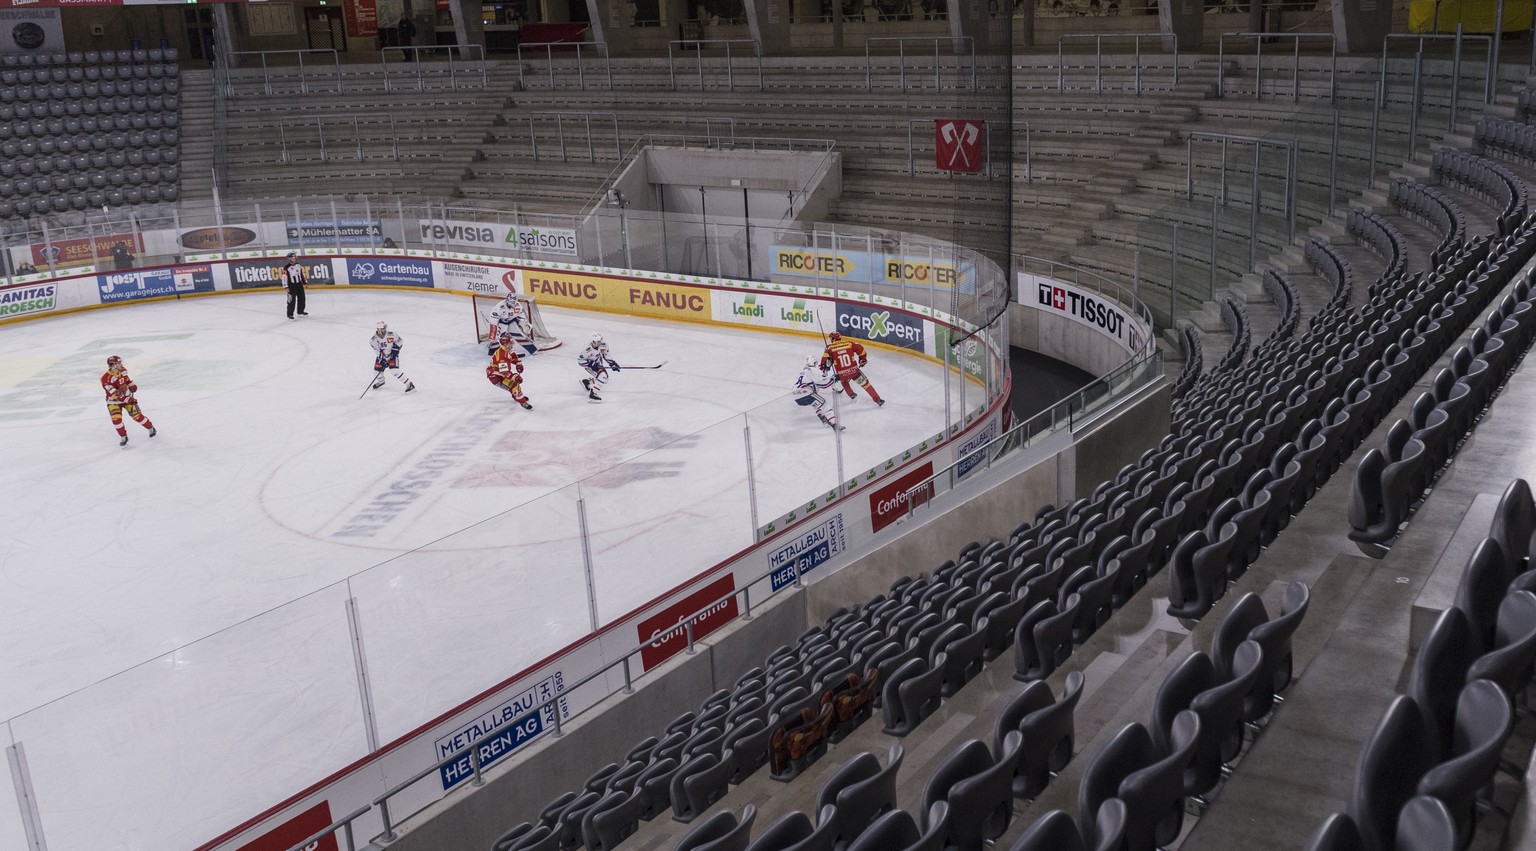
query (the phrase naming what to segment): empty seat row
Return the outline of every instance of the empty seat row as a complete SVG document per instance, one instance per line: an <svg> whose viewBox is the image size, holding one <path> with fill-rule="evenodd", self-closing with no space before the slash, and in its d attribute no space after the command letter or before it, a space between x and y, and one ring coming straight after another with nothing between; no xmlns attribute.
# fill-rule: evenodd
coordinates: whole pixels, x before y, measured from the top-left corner
<svg viewBox="0 0 1536 851"><path fill-rule="evenodd" d="M179 95L176 91L168 91L165 83L151 84L152 80L115 83L107 82L32 87L24 86L0 90L0 116L7 120L17 117L45 116L55 100L67 107L69 103L89 99L97 101L99 107L106 107L101 99L112 99L117 111L161 109L169 102L170 108L176 109Z"/></svg>
<svg viewBox="0 0 1536 851"><path fill-rule="evenodd" d="M1408 418L1396 421L1383 445L1368 452L1356 469L1348 508L1349 535L1366 553L1380 557L1434 479L1536 337L1536 305L1529 276L1493 310L1471 339L1455 353L1449 366L1437 375L1429 390L1419 396Z"/></svg>
<svg viewBox="0 0 1536 851"><path fill-rule="evenodd" d="M99 209L104 206L117 206L176 201L180 191L175 183L106 190L93 189L89 192L72 192L67 195L57 194L29 199L0 200L0 220L16 217L25 218L32 215Z"/></svg>
<svg viewBox="0 0 1536 851"><path fill-rule="evenodd" d="M1172 385L1171 398L1178 400L1188 393L1199 379L1203 365L1203 350L1198 330L1186 324L1179 335L1184 362Z"/></svg>
<svg viewBox="0 0 1536 851"><path fill-rule="evenodd" d="M1358 244L1375 254L1385 265L1385 270L1371 286L1369 294L1373 296L1383 289L1392 285L1402 277L1406 264L1406 242L1400 230L1388 220L1373 211L1354 209L1348 214L1346 222L1347 232L1354 236Z"/></svg>
<svg viewBox="0 0 1536 851"><path fill-rule="evenodd" d="M9 179L0 178L0 198L21 198L33 196L44 196L70 190L81 191L93 188L158 185L162 186L175 184L179 178L179 168L173 165L167 166L149 166L141 168L121 168L62 176Z"/></svg>
<svg viewBox="0 0 1536 851"><path fill-rule="evenodd" d="M1274 328L1253 351L1254 360L1262 360L1268 357L1275 349L1289 340L1301 323L1301 297L1289 275L1278 269L1265 269L1259 280L1265 292L1280 310L1280 321L1276 322Z"/></svg>
<svg viewBox="0 0 1536 851"><path fill-rule="evenodd" d="M1523 221L1529 210L1528 191L1523 182L1505 166L1457 149L1443 148L1435 151L1432 163L1433 170L1443 181L1452 183L1464 190L1500 208L1498 219L1499 233L1509 233Z"/></svg>
<svg viewBox="0 0 1536 851"><path fill-rule="evenodd" d="M175 63L178 57L178 49L171 47L147 49L37 53L16 53L0 56L0 68L42 68L56 66L95 65L102 63Z"/></svg>
<svg viewBox="0 0 1536 851"><path fill-rule="evenodd" d="M179 96L156 93L134 96L125 95L59 100L51 100L45 103L17 103L0 106L0 119L13 123L73 117L124 115L151 115L156 114L173 116L179 114Z"/></svg>
<svg viewBox="0 0 1536 851"><path fill-rule="evenodd" d="M152 80L172 80L181 76L177 65L124 65L113 65L42 69L0 70L0 96L12 94L4 100L42 99L70 84L73 89L83 84L89 86L100 84L104 87L114 81L122 81L122 86ZM53 97L62 96L55 93Z"/></svg>
<svg viewBox="0 0 1536 851"><path fill-rule="evenodd" d="M1458 203L1436 189L1400 177L1391 183L1389 189L1389 199L1403 214L1424 224L1442 235L1442 243L1431 252L1431 262L1437 264L1446 254L1464 241L1467 229L1465 214Z"/></svg>
<svg viewBox="0 0 1536 851"><path fill-rule="evenodd" d="M1459 851L1469 845L1482 811L1494 809L1489 794L1515 721L1515 714L1536 668L1536 574L1529 570L1532 537L1536 532L1536 507L1526 482L1516 479L1506 488L1498 503L1488 535L1471 554L1460 578L1454 604L1440 614L1415 656L1404 692L1392 701L1362 750L1347 811L1330 816L1318 829L1307 851L1383 851L1422 848L1428 851Z"/></svg>

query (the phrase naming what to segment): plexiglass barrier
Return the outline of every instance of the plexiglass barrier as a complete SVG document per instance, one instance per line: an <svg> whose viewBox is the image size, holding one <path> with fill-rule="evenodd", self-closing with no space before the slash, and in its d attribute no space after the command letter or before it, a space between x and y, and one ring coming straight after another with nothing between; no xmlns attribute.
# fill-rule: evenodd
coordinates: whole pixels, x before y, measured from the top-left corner
<svg viewBox="0 0 1536 851"><path fill-rule="evenodd" d="M615 208L584 218L521 215L366 201L329 200L167 208L163 212L59 221L0 236L8 281L23 283L84 274L278 256L291 249L310 255L488 256L550 269L615 258L628 250L636 270L675 273L738 272L721 286L747 288L747 257L760 290L782 293L788 312L799 298L859 304L873 323L893 322L893 312L933 331L924 351L872 350L873 381L884 394L905 400L884 444L848 439L792 405L787 387L720 408L717 416L645 431L601 454L597 467L575 482L520 481L531 497L517 506L464 504L460 530L132 668L11 718L3 737L12 766L0 811L0 846L24 842L31 821L53 851L101 847L127 835L144 847L192 848L439 718L759 543L763 526L900 469L905 461L940 445L996 406L1008 387L1006 325L982 314L1007 297L1007 276L984 257L924 238L821 225L797 230L778 223L646 215L638 220ZM768 273L775 251L827 250L858 258L855 279ZM627 672L616 669L582 688L603 695L623 688ZM367 765L377 795L410 775ZM702 454L712 463L685 465L679 459ZM518 475L513 470L484 469L475 475ZM849 402L832 395L833 412Z"/></svg>

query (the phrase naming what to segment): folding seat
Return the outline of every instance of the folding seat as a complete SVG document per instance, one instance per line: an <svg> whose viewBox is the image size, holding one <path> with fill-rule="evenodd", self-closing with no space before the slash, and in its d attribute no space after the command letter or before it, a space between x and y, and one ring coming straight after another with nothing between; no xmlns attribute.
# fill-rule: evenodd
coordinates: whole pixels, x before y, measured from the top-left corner
<svg viewBox="0 0 1536 851"><path fill-rule="evenodd" d="M1224 525L1217 540L1211 541L1202 530L1197 530L1184 537L1178 544L1170 561L1170 576L1168 613L1177 618L1196 619L1204 616L1225 591L1228 555L1235 544L1236 525L1229 523Z"/></svg>
<svg viewBox="0 0 1536 851"><path fill-rule="evenodd" d="M960 851L982 851L984 844L1001 836L1007 829L1013 814L1012 780L1020 752L1022 734L1015 731L1006 734L1002 750L994 755L985 743L973 739L961 745L932 772L922 791L922 813L931 813L934 803L947 802L951 816L951 844Z"/></svg>
<svg viewBox="0 0 1536 851"><path fill-rule="evenodd" d="M1501 753L1512 729L1513 717L1509 697L1490 680L1477 679L1469 682L1462 688L1456 705L1452 738L1444 760L1424 774L1418 784L1417 793L1443 801L1451 815L1455 831L1454 848L1464 848L1470 843L1475 825L1478 800L1484 789L1490 787L1498 770Z"/></svg>
<svg viewBox="0 0 1536 851"><path fill-rule="evenodd" d="M748 851L834 851L833 834L837 826L835 808L824 808L815 826L806 815L798 811L790 812L767 827L748 847Z"/></svg>
<svg viewBox="0 0 1536 851"><path fill-rule="evenodd" d="M856 755L841 766L826 782L818 794L816 809L825 812L827 807L834 807L837 824L832 835L837 846L852 842L880 816L897 808L896 781L904 756L904 750L899 743L891 746L886 766L882 768L877 757L867 752Z"/></svg>
<svg viewBox="0 0 1536 851"><path fill-rule="evenodd" d="M1184 792L1199 803L1221 783L1224 767L1230 764L1240 753L1244 739L1244 703L1260 675L1265 673L1262 666L1262 650L1257 642L1250 640L1239 645L1233 657L1230 678L1196 694L1188 707L1200 717L1200 727L1191 761L1183 776Z"/></svg>
<svg viewBox="0 0 1536 851"><path fill-rule="evenodd" d="M1530 487L1524 479L1516 478L1508 485L1499 500L1488 535L1499 544L1511 574L1517 574L1529 569L1529 558L1533 543L1536 539L1536 505Z"/></svg>
<svg viewBox="0 0 1536 851"><path fill-rule="evenodd" d="M930 667L924 659L911 659L884 681L882 709L884 716L884 732L889 735L905 736L936 710L940 703L940 690L944 673L942 652L935 660L938 664Z"/></svg>
<svg viewBox="0 0 1536 851"><path fill-rule="evenodd" d="M1410 697L1399 695L1391 703L1367 741L1362 752L1349 805L1349 815L1359 829L1363 847L1372 851L1384 851L1393 847L1398 815L1405 803L1413 797L1420 779L1435 763L1429 732L1418 707Z"/></svg>
<svg viewBox="0 0 1536 851"><path fill-rule="evenodd" d="M750 833L757 811L754 805L746 804L739 820L731 810L723 810L710 817L693 829L675 846L674 851L745 851L749 844Z"/></svg>
<svg viewBox="0 0 1536 851"><path fill-rule="evenodd" d="M1481 678L1493 681L1513 700L1523 698L1524 689L1536 664L1536 594L1524 589L1514 589L1505 595L1499 607L1494 642L1491 649L1473 661L1467 670L1466 682Z"/></svg>

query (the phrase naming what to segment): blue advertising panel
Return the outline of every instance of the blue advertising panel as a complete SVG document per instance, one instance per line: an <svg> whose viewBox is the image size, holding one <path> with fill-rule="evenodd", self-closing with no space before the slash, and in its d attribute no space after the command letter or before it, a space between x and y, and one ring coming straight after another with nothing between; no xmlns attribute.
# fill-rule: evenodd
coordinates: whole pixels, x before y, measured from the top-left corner
<svg viewBox="0 0 1536 851"><path fill-rule="evenodd" d="M407 286L431 288L435 285L432 264L429 260L418 260L407 258L373 258L369 259L347 259L348 282L353 284Z"/></svg>
<svg viewBox="0 0 1536 851"><path fill-rule="evenodd" d="M839 302L837 306L836 330L849 337L877 342L922 352L925 340L924 325L921 319L893 309L852 303Z"/></svg>
<svg viewBox="0 0 1536 851"><path fill-rule="evenodd" d="M110 303L193 292L210 292L214 289L211 268L206 265L117 272L98 275L97 282L101 303Z"/></svg>

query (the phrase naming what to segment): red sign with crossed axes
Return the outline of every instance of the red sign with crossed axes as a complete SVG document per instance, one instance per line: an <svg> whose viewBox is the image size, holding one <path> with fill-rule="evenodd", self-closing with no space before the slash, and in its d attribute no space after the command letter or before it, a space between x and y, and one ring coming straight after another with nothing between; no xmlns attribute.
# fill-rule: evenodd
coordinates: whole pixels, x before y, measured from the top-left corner
<svg viewBox="0 0 1536 851"><path fill-rule="evenodd" d="M975 173L981 171L984 164L983 142L985 122L978 120L952 119L935 119L935 151L936 167L941 170Z"/></svg>

